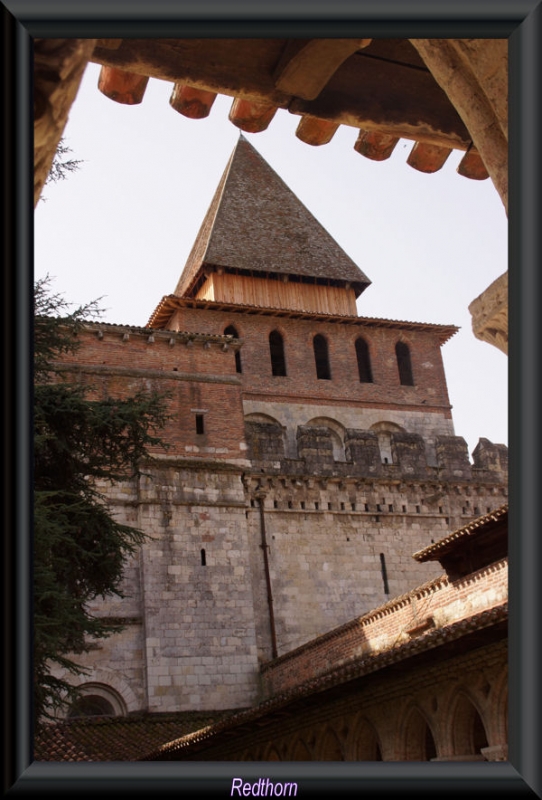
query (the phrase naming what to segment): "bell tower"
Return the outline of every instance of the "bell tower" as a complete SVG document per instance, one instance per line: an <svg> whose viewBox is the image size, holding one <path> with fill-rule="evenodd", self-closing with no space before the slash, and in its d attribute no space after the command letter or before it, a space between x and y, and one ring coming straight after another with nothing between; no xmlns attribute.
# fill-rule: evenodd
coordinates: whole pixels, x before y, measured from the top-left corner
<svg viewBox="0 0 542 800"><path fill-rule="evenodd" d="M241 134L219 184L174 293L178 296L215 302L325 314L356 316L356 299L370 283L369 279L349 257L244 137Z"/></svg>

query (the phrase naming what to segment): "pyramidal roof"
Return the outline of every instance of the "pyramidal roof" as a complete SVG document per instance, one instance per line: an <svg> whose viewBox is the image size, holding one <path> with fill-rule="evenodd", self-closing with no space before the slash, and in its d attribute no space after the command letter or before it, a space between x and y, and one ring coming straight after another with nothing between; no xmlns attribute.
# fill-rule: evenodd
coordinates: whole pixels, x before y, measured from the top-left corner
<svg viewBox="0 0 542 800"><path fill-rule="evenodd" d="M371 283L368 278L342 249L248 141L241 135L224 172L203 222L175 291L176 296L192 296L203 272L220 268L262 273L271 273L320 279L349 282L358 296Z"/></svg>

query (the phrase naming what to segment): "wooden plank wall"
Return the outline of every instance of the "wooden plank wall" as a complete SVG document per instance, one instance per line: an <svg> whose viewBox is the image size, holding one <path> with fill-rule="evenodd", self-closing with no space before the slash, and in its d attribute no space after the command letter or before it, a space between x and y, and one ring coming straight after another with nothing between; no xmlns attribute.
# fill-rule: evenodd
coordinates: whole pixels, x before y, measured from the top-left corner
<svg viewBox="0 0 542 800"><path fill-rule="evenodd" d="M197 299L270 308L291 309L305 312L357 316L354 290L349 288L273 280L249 276L212 273L198 293Z"/></svg>

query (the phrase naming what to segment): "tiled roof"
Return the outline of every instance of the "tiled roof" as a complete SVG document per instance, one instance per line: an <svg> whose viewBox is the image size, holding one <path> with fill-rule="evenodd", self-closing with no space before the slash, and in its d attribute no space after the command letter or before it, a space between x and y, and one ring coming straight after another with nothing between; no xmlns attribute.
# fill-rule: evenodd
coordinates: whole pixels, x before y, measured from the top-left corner
<svg viewBox="0 0 542 800"><path fill-rule="evenodd" d="M261 273L282 274L351 282L358 296L371 282L246 139L241 135L219 184L174 293L179 296L190 295L205 265L212 270L219 267Z"/></svg>
<svg viewBox="0 0 542 800"><path fill-rule="evenodd" d="M140 759L141 755L166 742L195 730L203 729L233 712L220 712L204 713L185 712L176 714L145 714L123 717L84 717L45 725L43 729L36 737L34 745L34 760L71 762L90 761L134 761Z"/></svg>
<svg viewBox="0 0 542 800"><path fill-rule="evenodd" d="M176 310L186 308L194 308L215 311L226 311L236 313L254 314L285 317L299 319L311 319L329 323L350 324L360 326L394 328L402 330L423 331L433 331L437 334L440 344L444 344L459 330L458 326L447 324L415 322L380 318L338 315L256 306L182 297L171 294L163 297L148 321L147 329L166 330L165 326L170 321L173 314Z"/></svg>
<svg viewBox="0 0 542 800"><path fill-rule="evenodd" d="M448 551L452 545L461 540L465 540L492 526L493 524L505 519L508 513L508 504L504 504L496 510L479 517L461 528L454 531L446 537L431 545L413 554L413 558L420 562L438 559L438 557Z"/></svg>

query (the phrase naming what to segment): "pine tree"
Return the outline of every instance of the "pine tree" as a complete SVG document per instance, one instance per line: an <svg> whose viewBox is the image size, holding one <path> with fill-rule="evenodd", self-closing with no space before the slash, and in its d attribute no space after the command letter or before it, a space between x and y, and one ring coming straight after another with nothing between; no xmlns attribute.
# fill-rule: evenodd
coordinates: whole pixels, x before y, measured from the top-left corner
<svg viewBox="0 0 542 800"><path fill-rule="evenodd" d="M95 481L111 483L138 475L144 462L151 458L148 448L165 447L159 435L167 419L165 396L141 391L126 399L108 398L101 400L88 399L85 387L69 382L55 364L62 355L78 350L77 333L85 323L99 312L95 302L69 313L62 297L51 293L49 279L44 279L35 286L34 361L34 550L33 554L34 644L33 660L35 721L38 725L59 707L75 699L74 691L66 681L55 678L50 672L52 661L76 675L83 671L71 655L88 651L90 639L109 635L120 629L89 613L87 603L95 598L121 594L121 583L126 557L133 553L145 537L141 531L115 521Z"/></svg>
<svg viewBox="0 0 542 800"><path fill-rule="evenodd" d="M65 180L70 174L78 170L83 162L79 159L65 158L74 151L66 144L65 138L61 138L57 146L49 173L44 184L55 183L61 180Z"/></svg>

